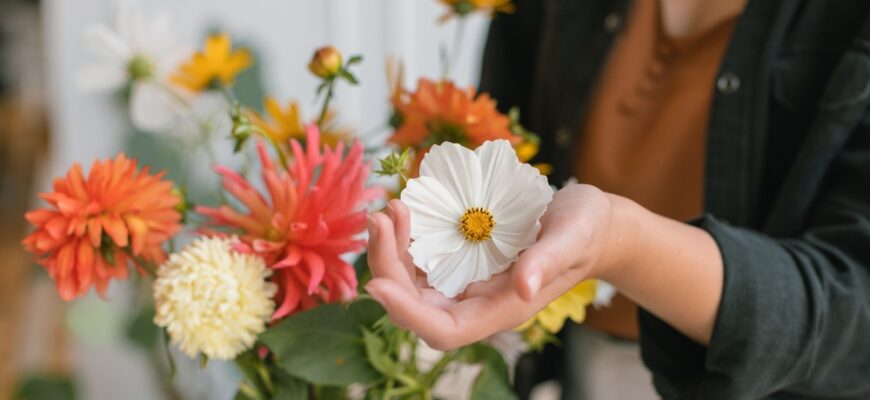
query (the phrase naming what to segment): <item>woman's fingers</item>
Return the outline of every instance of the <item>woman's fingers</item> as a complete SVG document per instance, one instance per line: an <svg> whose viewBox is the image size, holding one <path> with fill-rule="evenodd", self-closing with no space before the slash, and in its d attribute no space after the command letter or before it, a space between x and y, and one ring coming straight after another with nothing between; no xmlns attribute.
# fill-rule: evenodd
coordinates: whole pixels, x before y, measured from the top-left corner
<svg viewBox="0 0 870 400"><path fill-rule="evenodd" d="M410 212L406 205L399 200L395 199L388 202L387 207L389 214L394 226L394 233L396 241L396 246L400 259L405 265L410 277L415 277L416 273L416 268L407 250L410 245Z"/></svg>
<svg viewBox="0 0 870 400"><path fill-rule="evenodd" d="M457 325L455 321L445 308L439 307L426 301L406 288L389 279L381 278L375 278L366 285L367 292L379 302L387 311L392 321L399 327L413 331L432 347L438 349L444 349L454 347L454 339L457 332Z"/></svg>
<svg viewBox="0 0 870 400"><path fill-rule="evenodd" d="M539 241L521 253L519 258L513 267L513 282L517 292L524 301L531 301L540 292L541 288L545 286L568 268L564 255L568 251L559 235L555 233L543 232Z"/></svg>
<svg viewBox="0 0 870 400"><path fill-rule="evenodd" d="M396 246L396 239L392 220L382 213L374 213L369 215L369 240L368 263L374 277L392 280L410 290L417 290L412 278L404 264L400 259Z"/></svg>

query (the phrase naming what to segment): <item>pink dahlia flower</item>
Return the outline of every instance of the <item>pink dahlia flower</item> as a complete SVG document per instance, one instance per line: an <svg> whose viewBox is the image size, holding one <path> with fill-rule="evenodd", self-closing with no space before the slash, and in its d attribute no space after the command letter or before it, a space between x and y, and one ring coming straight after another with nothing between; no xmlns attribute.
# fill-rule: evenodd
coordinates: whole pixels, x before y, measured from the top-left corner
<svg viewBox="0 0 870 400"><path fill-rule="evenodd" d="M279 288L276 298L277 308L273 316L275 320L322 303L330 303L348 300L356 296L357 281L353 267L340 257L345 254L359 252L364 248L364 241L358 236L366 228L366 204L380 195L380 190L365 187L370 168L363 158L363 146L357 142L345 153L344 144L340 142L333 148L321 147L317 128L309 125L306 129L306 143L305 148L296 140L291 141L292 157L287 168L276 168L263 143L259 141L257 148L262 166L262 180L267 192L263 194L236 172L223 166L217 166L216 171L223 176L223 188L235 197L247 210L241 211L227 205L216 208L199 206L196 211L210 218L210 225L237 228L240 241L235 247L237 251L260 255L274 272L271 279Z"/></svg>

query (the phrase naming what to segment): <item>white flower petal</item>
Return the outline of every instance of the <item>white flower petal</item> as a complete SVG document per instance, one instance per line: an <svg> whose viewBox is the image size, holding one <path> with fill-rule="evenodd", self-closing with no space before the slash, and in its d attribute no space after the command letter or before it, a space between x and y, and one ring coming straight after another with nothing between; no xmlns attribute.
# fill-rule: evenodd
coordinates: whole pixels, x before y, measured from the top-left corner
<svg viewBox="0 0 870 400"><path fill-rule="evenodd" d="M457 250L463 245L464 239L460 232L455 229L450 229L423 236L413 241L410 246L409 251L412 257L414 264L418 266L427 273L431 272L434 266L433 257L447 253L451 253Z"/></svg>
<svg viewBox="0 0 870 400"><path fill-rule="evenodd" d="M77 86L83 90L88 91L109 91L121 89L128 79L128 75L123 65L114 65L111 61L106 63L89 65L80 70L76 79Z"/></svg>
<svg viewBox="0 0 870 400"><path fill-rule="evenodd" d="M454 297L465 289L469 283L467 276L477 257L477 248L473 243L464 241L460 248L453 252L444 254L434 257L431 264L431 270L427 274L427 280L430 286L431 286L449 298Z"/></svg>
<svg viewBox="0 0 870 400"><path fill-rule="evenodd" d="M449 298L454 297L465 290L470 283L488 280L492 275L504 271L510 264L499 264L496 260L494 255L489 251L487 242L472 243L464 240L459 249L453 252L441 254L432 258L430 271L427 275L428 284Z"/></svg>
<svg viewBox="0 0 870 400"><path fill-rule="evenodd" d="M411 238L417 238L424 235L451 229L456 230L460 218L465 210L450 193L447 188L434 178L425 176L410 180L401 194L401 200L411 209Z"/></svg>
<svg viewBox="0 0 870 400"><path fill-rule="evenodd" d="M536 169L519 162L512 147L506 140L485 143L474 152L453 143L433 147L421 164L421 177L410 181L401 198L411 210L411 235L414 240L410 250L416 265L427 272L429 284L446 296L453 297L465 290L471 282L482 281L507 269L520 251L535 242L540 227L539 220L553 194L545 179ZM481 207L491 213L495 223L489 239L478 242L468 241L458 229L459 220L468 208Z"/></svg>
<svg viewBox="0 0 870 400"><path fill-rule="evenodd" d="M431 177L439 181L457 199L463 210L481 205L481 168L479 159L473 151L454 143L447 142L440 145L434 145L421 162L420 175Z"/></svg>
<svg viewBox="0 0 870 400"><path fill-rule="evenodd" d="M118 34L107 27L102 25L96 25L86 29L84 33L84 39L85 45L89 50L94 52L100 57L108 60L125 63L133 56L133 51L128 43L123 40Z"/></svg>
<svg viewBox="0 0 870 400"><path fill-rule="evenodd" d="M178 116L178 111L176 101L166 89L154 83L146 82L136 82L132 89L130 101L130 113L133 124L138 128L146 131L155 132L163 131L167 129L171 126Z"/></svg>
<svg viewBox="0 0 870 400"><path fill-rule="evenodd" d="M494 242L503 255L515 259L518 252L534 243L540 227L537 222L546 210L546 206L552 199L552 190L549 186L545 177L536 169L527 164L519 162L511 145L505 139L492 142L487 142L475 150L481 160L484 190L486 201L485 207L493 214L495 225L492 234Z"/></svg>
<svg viewBox="0 0 870 400"><path fill-rule="evenodd" d="M492 243L505 257L509 257L513 261L517 258L517 254L534 243L540 230L540 223L535 223L533 228L516 231L511 231L504 228L500 230L494 229L492 233Z"/></svg>

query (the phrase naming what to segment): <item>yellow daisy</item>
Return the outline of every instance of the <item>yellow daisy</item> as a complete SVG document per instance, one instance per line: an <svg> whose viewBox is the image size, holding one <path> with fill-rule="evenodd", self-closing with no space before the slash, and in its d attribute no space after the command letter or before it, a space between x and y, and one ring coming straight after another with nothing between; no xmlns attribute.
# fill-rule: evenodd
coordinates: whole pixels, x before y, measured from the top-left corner
<svg viewBox="0 0 870 400"><path fill-rule="evenodd" d="M274 141L278 143L285 143L291 139L304 139L304 128L298 101L290 101L285 109L274 97L269 96L264 99L265 116L249 109L248 114L252 122ZM335 146L338 142L347 140L350 136L350 132L346 129L337 126L335 113L330 111L324 121L320 137L321 143L331 147Z"/></svg>
<svg viewBox="0 0 870 400"><path fill-rule="evenodd" d="M586 313L586 307L595 300L596 294L597 280L588 280L582 282L555 300L529 320L515 330L519 331L523 331L533 326L536 322L548 332L554 334L561 330L564 325L565 321L569 318L576 323L581 323L585 319Z"/></svg>
<svg viewBox="0 0 870 400"><path fill-rule="evenodd" d="M215 81L224 86L231 85L238 74L251 65L253 61L249 51L242 49L232 50L231 38L226 34L219 34L208 37L203 50L194 54L189 61L180 66L179 70L172 76L172 82L193 91L200 91L208 87Z"/></svg>

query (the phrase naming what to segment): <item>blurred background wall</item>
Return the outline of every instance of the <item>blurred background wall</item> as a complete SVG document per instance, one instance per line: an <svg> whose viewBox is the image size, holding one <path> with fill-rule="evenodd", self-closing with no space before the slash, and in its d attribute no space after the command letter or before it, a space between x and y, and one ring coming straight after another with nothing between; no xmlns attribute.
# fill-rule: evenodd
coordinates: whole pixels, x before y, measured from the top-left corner
<svg viewBox="0 0 870 400"><path fill-rule="evenodd" d="M129 142L131 129L117 99L110 95L84 92L76 85L78 71L93 56L83 49L83 29L95 23L110 24L120 2L107 0L1 0L0 7L0 160L0 200L2 204L0 235L0 369L0 398L6 398L21 378L33 373L72 376L80 399L165 399L167 391L161 390L160 370L154 368L154 355L139 350L125 336L131 317L135 280L112 286L106 303L94 295L67 305L60 301L51 282L20 248L20 239L27 233L22 212L36 204L35 192L49 188L52 177L63 173L74 161L88 166L93 159L113 156ZM169 12L180 40L198 48L208 31L223 30L253 50L265 93L275 96L283 103L294 97L310 115L315 106L315 79L307 73L306 64L315 47L333 43L345 54L363 54L367 58L356 71L363 85L357 88L340 87L336 104L344 123L363 133L383 125L388 115L384 59L387 54L397 55L406 65L406 85L413 86L419 76L439 77L439 47L453 41L454 25L435 22L445 9L435 0L152 0L138 2L138 8L148 13ZM232 398L237 378L232 367L211 362L204 370L180 355L177 381L190 383L180 389L187 398ZM461 55L452 76L461 85L475 84L487 21L475 16L466 26ZM207 162L198 163L206 175ZM218 157L229 157L226 148Z"/></svg>

